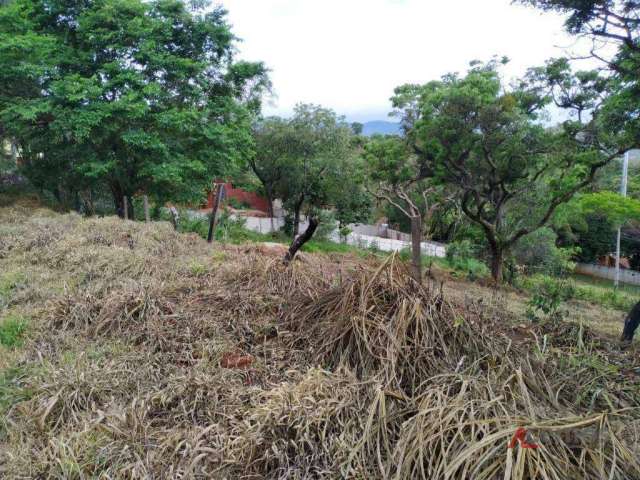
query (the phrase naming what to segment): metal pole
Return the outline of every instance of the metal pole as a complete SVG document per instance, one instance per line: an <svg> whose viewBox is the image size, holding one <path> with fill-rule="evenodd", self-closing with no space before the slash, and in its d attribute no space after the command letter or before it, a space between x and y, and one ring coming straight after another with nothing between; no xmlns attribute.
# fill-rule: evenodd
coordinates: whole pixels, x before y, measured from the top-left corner
<svg viewBox="0 0 640 480"><path fill-rule="evenodd" d="M620 268L621 240L621 229L619 226L617 233L616 253L615 274L615 282L614 284L616 288L619 286ZM627 151L624 156L623 161L622 174L620 194L624 197L626 197L627 193L628 163L629 163L629 152Z"/></svg>

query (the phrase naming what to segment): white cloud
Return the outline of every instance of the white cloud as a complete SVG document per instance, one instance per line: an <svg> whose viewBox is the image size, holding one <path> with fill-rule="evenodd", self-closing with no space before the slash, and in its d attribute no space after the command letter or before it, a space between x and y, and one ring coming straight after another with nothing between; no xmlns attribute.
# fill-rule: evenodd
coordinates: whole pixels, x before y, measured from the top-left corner
<svg viewBox="0 0 640 480"><path fill-rule="evenodd" d="M288 115L297 102L311 102L330 107L354 120L383 119L390 108L388 100L394 87L407 82L424 83L451 71L464 71L472 59L488 60L493 55L505 55L513 59L506 71L507 76L521 74L527 67L543 63L545 59L563 54L562 47L571 47L575 41L563 34L561 17L510 4L510 0L215 0L227 8L234 33L244 40L239 45L240 57L249 60L263 60L269 66L277 98L265 108L265 113Z"/></svg>

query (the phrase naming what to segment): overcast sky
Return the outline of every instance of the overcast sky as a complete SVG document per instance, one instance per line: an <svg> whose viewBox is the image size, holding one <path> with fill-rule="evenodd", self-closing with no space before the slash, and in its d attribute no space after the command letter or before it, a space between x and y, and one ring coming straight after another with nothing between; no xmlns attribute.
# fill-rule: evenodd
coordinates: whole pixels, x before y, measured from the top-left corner
<svg viewBox="0 0 640 480"><path fill-rule="evenodd" d="M512 61L505 72L507 76L519 75L529 66L541 64L549 57L562 55L564 49L574 47L574 39L563 34L561 17L512 4L509 0L214 0L214 4L223 4L228 11L234 33L243 40L238 46L242 60L263 60L271 70L275 96L264 108L264 114L289 115L297 102L315 103L332 108L352 121L385 120L390 109L389 99L395 86L405 83L424 83L451 71L464 72L469 62L475 59L488 60L494 55L510 57Z"/></svg>

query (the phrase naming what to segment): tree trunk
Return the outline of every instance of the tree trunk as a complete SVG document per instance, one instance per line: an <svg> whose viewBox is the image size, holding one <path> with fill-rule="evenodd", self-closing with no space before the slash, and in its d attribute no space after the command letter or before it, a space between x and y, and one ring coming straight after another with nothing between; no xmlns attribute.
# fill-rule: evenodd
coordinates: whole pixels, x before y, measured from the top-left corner
<svg viewBox="0 0 640 480"><path fill-rule="evenodd" d="M274 224L274 219L273 196L270 188L265 187L266 197L267 197L268 209L268 214L270 218L270 225L272 233L275 229Z"/></svg>
<svg viewBox="0 0 640 480"><path fill-rule="evenodd" d="M504 255L504 253L502 249L496 247L492 247L491 250L492 257L491 260L491 272L494 283L497 285L501 284L503 276L502 274Z"/></svg>
<svg viewBox="0 0 640 480"><path fill-rule="evenodd" d="M143 198L144 202L144 208L145 222L150 222L150 214L148 196L146 195L145 194Z"/></svg>
<svg viewBox="0 0 640 480"><path fill-rule="evenodd" d="M421 283L422 277L422 270L421 239L421 219L418 215L411 217L411 228L412 250L412 276L416 282Z"/></svg>
<svg viewBox="0 0 640 480"><path fill-rule="evenodd" d="M630 343L633 339L636 330L640 324L640 302L638 302L632 309L626 317L622 334L621 341L626 343Z"/></svg>
<svg viewBox="0 0 640 480"><path fill-rule="evenodd" d="M295 239L299 233L300 213L304 199L304 196L301 196L299 200L296 204L294 208L294 217L293 234L293 238Z"/></svg>
<svg viewBox="0 0 640 480"><path fill-rule="evenodd" d="M285 255L283 262L287 265L293 260L297 252L307 241L311 239L317 227L319 222L316 218L309 216L309 224L306 230L300 235L294 238L288 251Z"/></svg>
<svg viewBox="0 0 640 480"><path fill-rule="evenodd" d="M123 196L125 195L122 188L118 182L110 182L110 189L112 193L113 200L116 213L120 218L124 218L124 213Z"/></svg>

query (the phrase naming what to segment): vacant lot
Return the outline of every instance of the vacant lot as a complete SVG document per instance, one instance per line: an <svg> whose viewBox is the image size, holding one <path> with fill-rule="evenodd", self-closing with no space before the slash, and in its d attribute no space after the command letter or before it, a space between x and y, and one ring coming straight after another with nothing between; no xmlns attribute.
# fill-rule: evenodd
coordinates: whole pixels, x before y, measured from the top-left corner
<svg viewBox="0 0 640 480"><path fill-rule="evenodd" d="M33 205L0 208L0 471L4 478L550 478L640 478L638 439L640 388L637 351L620 351L607 334L617 335L624 313L576 300L568 306L570 322L531 326L524 318L526 296L513 290L498 291L455 279L439 269L423 287L411 282L400 260L342 254L303 253L287 270L276 257L253 245L210 246L195 235L178 235L167 222L148 224L56 214ZM538 449L506 448L518 427L526 427Z"/></svg>

